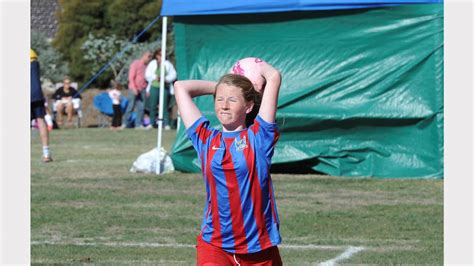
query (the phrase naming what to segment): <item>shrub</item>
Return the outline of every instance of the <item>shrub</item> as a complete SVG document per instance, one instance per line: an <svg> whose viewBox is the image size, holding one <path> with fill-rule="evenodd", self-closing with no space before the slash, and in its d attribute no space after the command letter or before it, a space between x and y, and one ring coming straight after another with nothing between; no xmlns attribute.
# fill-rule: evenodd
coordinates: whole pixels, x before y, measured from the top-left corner
<svg viewBox="0 0 474 266"><path fill-rule="evenodd" d="M52 45L47 39L46 35L40 32L32 31L31 34L31 48L37 53L41 68L41 82L49 81L53 83L60 82L62 81L64 76L68 74L69 70L68 62L64 60L59 52Z"/></svg>

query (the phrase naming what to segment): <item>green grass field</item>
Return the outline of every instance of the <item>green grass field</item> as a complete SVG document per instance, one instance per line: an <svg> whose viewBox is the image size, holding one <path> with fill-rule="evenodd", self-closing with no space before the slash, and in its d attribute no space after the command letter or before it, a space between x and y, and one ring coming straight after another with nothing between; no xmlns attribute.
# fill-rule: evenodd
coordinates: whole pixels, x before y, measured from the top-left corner
<svg viewBox="0 0 474 266"><path fill-rule="evenodd" d="M200 225L204 198L204 188L200 174L188 174L177 172L159 176L152 174L136 174L128 172L132 164L139 155L152 149L156 144L156 130L146 131L129 129L119 132L98 128L82 128L51 131L51 146L54 162L47 164L40 163L41 148L37 131L32 131L31 140L31 264L74 264L79 263L112 264L195 265L195 244ZM281 225L280 230L284 242L279 246L284 265L315 265L325 262L326 266L335 262L342 265L365 264L385 265L404 264L443 265L443 180L417 180L399 179L395 180L361 179L308 175L274 174L273 179ZM166 131L164 137L164 146L169 152L174 138L175 131Z"/></svg>

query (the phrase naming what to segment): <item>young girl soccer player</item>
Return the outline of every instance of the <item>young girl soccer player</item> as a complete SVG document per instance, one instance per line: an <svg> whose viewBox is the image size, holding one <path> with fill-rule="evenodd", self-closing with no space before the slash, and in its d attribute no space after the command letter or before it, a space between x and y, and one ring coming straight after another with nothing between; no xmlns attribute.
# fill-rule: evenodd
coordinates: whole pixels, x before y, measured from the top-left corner
<svg viewBox="0 0 474 266"><path fill-rule="evenodd" d="M207 194L201 231L197 239L197 265L282 265L277 245L282 241L279 232L279 222L271 178L269 171L274 148L279 136L275 118L279 90L281 82L280 72L261 60L259 68L266 83L264 88L260 88L262 94L256 91L251 81L244 76L236 74L226 74L217 82L190 80L175 82L175 94L179 110L188 135L201 160L203 177ZM210 126L208 118L204 117L191 98L202 95L214 95L215 114L222 126L222 130L218 130ZM258 114L250 127L246 127L246 117L259 102L260 106Z"/></svg>

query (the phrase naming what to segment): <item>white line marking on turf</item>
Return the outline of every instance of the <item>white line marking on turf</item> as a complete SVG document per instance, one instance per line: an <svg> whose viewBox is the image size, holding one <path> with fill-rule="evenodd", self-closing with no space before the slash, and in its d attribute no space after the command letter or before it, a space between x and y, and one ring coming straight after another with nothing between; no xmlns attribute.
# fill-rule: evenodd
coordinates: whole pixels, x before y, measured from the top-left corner
<svg viewBox="0 0 474 266"><path fill-rule="evenodd" d="M344 252L338 256L330 260L323 262L320 263L319 266L334 266L338 262L349 258L355 254L365 249L364 247L357 247L349 246Z"/></svg>
<svg viewBox="0 0 474 266"><path fill-rule="evenodd" d="M91 242L78 242L74 241L68 242L43 241L32 241L30 245L65 245L88 246L101 246L124 247L160 247L183 248L194 248L196 245L180 244L173 244L153 243L146 243L124 242L103 242L99 243Z"/></svg>
<svg viewBox="0 0 474 266"><path fill-rule="evenodd" d="M344 248L346 246L334 246L316 245L311 245L313 244L305 245L286 245L282 244L284 245L278 245L278 247L285 249L301 249L320 250L340 250Z"/></svg>
<svg viewBox="0 0 474 266"><path fill-rule="evenodd" d="M31 241L31 245L65 245L88 246L97 246L136 247L159 247L182 248L195 248L195 245L187 244L170 243L168 244L159 243L143 242L87 242L71 241L67 242L57 241ZM344 248L343 246L335 246L313 245L279 245L280 248L285 249L292 249L327 250L340 250Z"/></svg>

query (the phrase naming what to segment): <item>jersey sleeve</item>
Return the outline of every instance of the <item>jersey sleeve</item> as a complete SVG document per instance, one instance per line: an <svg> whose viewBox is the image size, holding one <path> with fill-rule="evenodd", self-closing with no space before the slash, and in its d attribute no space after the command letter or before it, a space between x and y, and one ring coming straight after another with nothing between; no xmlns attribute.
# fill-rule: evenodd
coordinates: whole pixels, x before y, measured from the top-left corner
<svg viewBox="0 0 474 266"><path fill-rule="evenodd" d="M278 127L276 123L269 123L264 120L258 114L253 124L250 128L255 135L256 144L258 148L258 150L264 152L267 158L269 159L273 156L274 148L279 138L279 134Z"/></svg>
<svg viewBox="0 0 474 266"><path fill-rule="evenodd" d="M191 141L194 148L198 153L198 156L200 156L202 151L203 147L207 146L206 145L210 139L214 130L211 126L210 128L210 123L208 119L203 116L202 116L192 124L186 131L188 136Z"/></svg>

